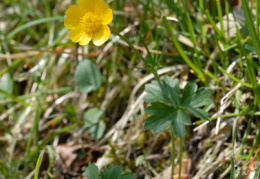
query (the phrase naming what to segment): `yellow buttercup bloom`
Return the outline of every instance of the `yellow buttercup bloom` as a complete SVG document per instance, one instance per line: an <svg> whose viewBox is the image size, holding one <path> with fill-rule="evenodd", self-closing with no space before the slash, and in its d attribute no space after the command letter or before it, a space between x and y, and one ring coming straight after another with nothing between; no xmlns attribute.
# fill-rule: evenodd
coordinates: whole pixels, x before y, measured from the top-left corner
<svg viewBox="0 0 260 179"><path fill-rule="evenodd" d="M64 24L67 29L71 30L70 35L71 40L76 43L79 42L80 45L86 45L90 42L91 38L95 46L99 46L109 39L111 32L108 26L112 21L113 17L112 11L107 3L101 0L78 0L78 6L74 5L70 6L66 12L66 16L64 20Z"/></svg>

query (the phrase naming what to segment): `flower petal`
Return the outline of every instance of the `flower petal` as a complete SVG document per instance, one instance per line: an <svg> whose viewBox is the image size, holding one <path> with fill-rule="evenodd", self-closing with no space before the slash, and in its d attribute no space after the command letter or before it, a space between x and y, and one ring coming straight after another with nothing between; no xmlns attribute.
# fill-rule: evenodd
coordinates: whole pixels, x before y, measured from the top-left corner
<svg viewBox="0 0 260 179"><path fill-rule="evenodd" d="M85 12L78 7L79 6L73 5L71 6L70 6L66 12L65 11L66 16L64 20L64 24L67 29L73 29L77 27L80 23L81 16L82 17L83 17L85 13L83 13Z"/></svg>
<svg viewBox="0 0 260 179"><path fill-rule="evenodd" d="M78 0L78 4L80 8L84 10L86 12L94 12L95 8L97 2L101 0Z"/></svg>
<svg viewBox="0 0 260 179"><path fill-rule="evenodd" d="M95 13L99 15L103 14L105 12L109 9L109 5L105 2L101 0L99 0L96 4L95 9Z"/></svg>
<svg viewBox="0 0 260 179"><path fill-rule="evenodd" d="M103 25L102 27L101 25L101 28L95 32L94 32L92 40L93 40L94 45L99 46L100 46L106 41L109 39L111 32L108 26L107 25Z"/></svg>
<svg viewBox="0 0 260 179"><path fill-rule="evenodd" d="M93 35L92 33L87 33L89 34L85 34L84 38L82 38L79 42L79 44L83 46L88 44L90 41Z"/></svg>
<svg viewBox="0 0 260 179"><path fill-rule="evenodd" d="M113 19L113 13L111 9L106 10L108 11L102 13L100 16L102 23L102 24L107 25L111 23Z"/></svg>
<svg viewBox="0 0 260 179"><path fill-rule="evenodd" d="M101 0L99 1L98 1L95 7L95 14L99 15L101 19L102 24L106 25L110 23L111 23L112 19L113 19L113 15L112 11L109 7L109 5L105 2Z"/></svg>
<svg viewBox="0 0 260 179"><path fill-rule="evenodd" d="M76 43L80 41L80 39L81 41L83 37L84 39L84 34L81 28L75 28L77 29L73 29L70 33L70 37L72 41Z"/></svg>

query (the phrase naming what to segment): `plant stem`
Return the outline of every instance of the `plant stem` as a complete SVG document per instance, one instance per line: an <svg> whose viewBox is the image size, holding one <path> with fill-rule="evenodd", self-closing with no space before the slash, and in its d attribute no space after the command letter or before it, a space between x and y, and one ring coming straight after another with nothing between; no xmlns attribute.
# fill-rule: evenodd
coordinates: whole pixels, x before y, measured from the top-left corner
<svg viewBox="0 0 260 179"><path fill-rule="evenodd" d="M160 81L160 79L158 74L156 70L150 69L152 72L155 78L159 83Z"/></svg>
<svg viewBox="0 0 260 179"><path fill-rule="evenodd" d="M122 35L112 28L111 27L111 32L112 32L116 35L120 37L123 41L125 41L134 52L147 66L148 62L147 61L139 52L127 38Z"/></svg>
<svg viewBox="0 0 260 179"><path fill-rule="evenodd" d="M180 139L180 152L179 165L179 174L178 178L181 179L181 173L182 167L182 163L183 149L183 139Z"/></svg>
<svg viewBox="0 0 260 179"><path fill-rule="evenodd" d="M171 124L171 142L172 146L171 151L172 149L171 154L171 161L172 165L171 174L171 178L169 179L173 179L174 174L175 162L174 163L175 157L175 138L174 140L175 136L173 131L173 127Z"/></svg>

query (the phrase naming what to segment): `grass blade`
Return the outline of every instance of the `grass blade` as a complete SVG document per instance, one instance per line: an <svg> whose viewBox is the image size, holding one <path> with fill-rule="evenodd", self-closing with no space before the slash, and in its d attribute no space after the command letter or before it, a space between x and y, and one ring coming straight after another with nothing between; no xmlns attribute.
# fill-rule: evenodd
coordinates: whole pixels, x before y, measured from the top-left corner
<svg viewBox="0 0 260 179"><path fill-rule="evenodd" d="M206 80L202 71L198 68L194 64L187 56L184 52L182 48L176 38L172 31L172 30L168 22L164 16L163 20L163 24L164 23L167 30L171 38L173 43L175 46L175 47L180 54L180 55L189 66L193 69L200 79L204 82L206 82Z"/></svg>
<svg viewBox="0 0 260 179"><path fill-rule="evenodd" d="M35 167L35 172L34 179L38 179L38 177L40 166L42 160L42 156L40 155L37 161L36 168Z"/></svg>
<svg viewBox="0 0 260 179"><path fill-rule="evenodd" d="M9 39L9 40L13 38L16 34L24 30L25 29L29 28L29 27L44 23L54 21L63 20L64 18L64 16L55 16L57 17L44 18L33 21L32 21L21 26L17 28L13 31L11 32L7 35L7 39Z"/></svg>
<svg viewBox="0 0 260 179"><path fill-rule="evenodd" d="M231 170L230 179L235 179L235 168L234 159L232 156L231 161Z"/></svg>
<svg viewBox="0 0 260 179"><path fill-rule="evenodd" d="M258 56L259 57L260 57L260 41L256 32L256 28L255 27L252 19L253 19L252 15L247 2L246 0L242 0L242 5L244 12L246 20L246 22L252 41L254 46L256 50L256 52ZM257 59L259 59L259 64L260 62L260 58Z"/></svg>

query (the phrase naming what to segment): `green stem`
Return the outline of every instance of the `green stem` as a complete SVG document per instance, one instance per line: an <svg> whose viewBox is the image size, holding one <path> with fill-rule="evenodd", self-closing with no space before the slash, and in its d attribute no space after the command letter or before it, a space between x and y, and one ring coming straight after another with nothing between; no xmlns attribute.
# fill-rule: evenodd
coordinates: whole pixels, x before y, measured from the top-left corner
<svg viewBox="0 0 260 179"><path fill-rule="evenodd" d="M178 178L181 179L181 175L182 165L183 149L183 139L180 139L180 150L179 148L180 152L179 165L179 174Z"/></svg>
<svg viewBox="0 0 260 179"><path fill-rule="evenodd" d="M226 71L221 67L219 65L219 70L226 75L231 79L234 81L237 81L235 82L240 83L245 86L249 88L253 88L251 84L244 82L237 78L232 75Z"/></svg>
<svg viewBox="0 0 260 179"><path fill-rule="evenodd" d="M171 124L171 142L172 146L171 151L172 149L171 154L171 161L172 165L171 172L171 178L169 179L173 179L174 175L175 161L174 163L175 157L175 137L173 129L173 127Z"/></svg>
<svg viewBox="0 0 260 179"><path fill-rule="evenodd" d="M127 38L122 35L112 28L111 29L111 30L114 34L118 36L128 44L129 46L140 59L146 64L147 64L147 61L139 52Z"/></svg>
<svg viewBox="0 0 260 179"><path fill-rule="evenodd" d="M119 157L118 156L116 152L116 150L114 146L113 145L112 141L110 140L109 139L108 143L111 149L111 153L113 156L113 157L118 164L121 165L123 164Z"/></svg>
<svg viewBox="0 0 260 179"><path fill-rule="evenodd" d="M222 16L223 18L221 4L220 5L220 0L216 0L217 7L217 11L220 24L221 31L223 38L224 36L224 28L223 20Z"/></svg>
<svg viewBox="0 0 260 179"><path fill-rule="evenodd" d="M207 34L206 29L205 20L204 16L205 12L204 7L203 0L199 0L199 5L201 12L201 29L202 43L204 46L207 42L207 37L206 39Z"/></svg>
<svg viewBox="0 0 260 179"><path fill-rule="evenodd" d="M147 59L143 57L140 53L128 39L122 35L112 28L111 29L111 30L114 34L118 36L127 43L130 48L134 51L135 55L139 57L146 65L150 71L154 74L155 79L158 81L160 81L159 77L157 73L157 70L155 70L156 65L154 61L150 61L152 60L152 57L148 48L145 44L145 42L140 34L140 37L139 35L141 41L143 42L148 54L150 58L150 59L147 60Z"/></svg>
<svg viewBox="0 0 260 179"><path fill-rule="evenodd" d="M260 14L260 1L256 1L256 27L259 27L260 23L260 16L259 18ZM256 32L259 37L259 28L256 28Z"/></svg>
<svg viewBox="0 0 260 179"><path fill-rule="evenodd" d="M214 20L211 16L208 10L205 10L205 14L206 14L208 20L212 26L215 32L219 35L222 40L224 39L222 32L219 30Z"/></svg>
<svg viewBox="0 0 260 179"><path fill-rule="evenodd" d="M159 83L160 81L160 80L159 76L157 72L157 70L152 70L152 72L155 78Z"/></svg>

